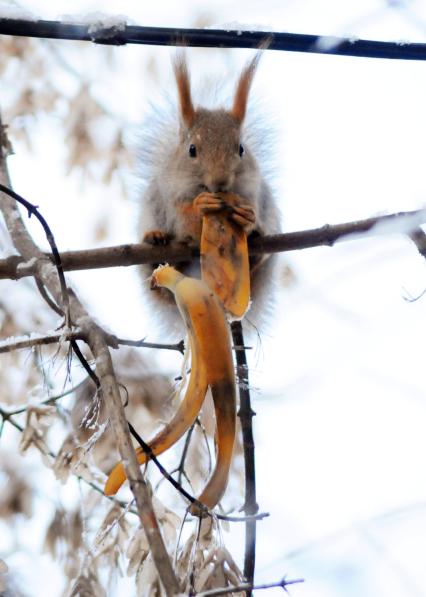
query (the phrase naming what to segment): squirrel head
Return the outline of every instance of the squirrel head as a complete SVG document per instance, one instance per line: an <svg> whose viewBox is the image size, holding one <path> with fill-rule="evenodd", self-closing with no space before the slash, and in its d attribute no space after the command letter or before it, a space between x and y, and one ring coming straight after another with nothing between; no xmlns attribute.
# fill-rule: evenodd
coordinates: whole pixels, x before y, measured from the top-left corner
<svg viewBox="0 0 426 597"><path fill-rule="evenodd" d="M191 96L190 79L184 52L180 52L175 56L174 67L178 93L180 121L179 163L186 175L196 183L199 191L217 192L238 191L239 181L246 176L247 171L257 171L257 166L253 157L242 141L242 126L246 115L249 92L261 53L257 52L255 56L244 68L239 78L234 95L232 106L230 110L221 109L211 110L203 108L195 108Z"/></svg>

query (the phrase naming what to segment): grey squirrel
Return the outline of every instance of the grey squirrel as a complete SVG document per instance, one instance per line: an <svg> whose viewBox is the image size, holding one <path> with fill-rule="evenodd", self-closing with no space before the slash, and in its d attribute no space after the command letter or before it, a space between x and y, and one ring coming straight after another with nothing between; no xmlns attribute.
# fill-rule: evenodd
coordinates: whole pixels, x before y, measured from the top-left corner
<svg viewBox="0 0 426 597"><path fill-rule="evenodd" d="M244 228L249 237L279 232L279 211L268 183L253 149L260 142L246 124L247 103L252 82L261 54L259 50L243 69L236 86L231 109L195 107L192 98L189 74L184 51L179 51L174 60L174 72L177 86L179 110L174 120L158 111L147 132L143 136L141 155L147 186L142 198L140 216L140 234L144 241L151 244L166 244L173 240L199 246L201 231L201 214L222 209L225 205L220 193L229 192L240 197L236 205L229 209L231 219ZM257 323L270 288L273 258L265 256L250 259L252 296L253 305L246 316ZM163 322L180 329L179 317L170 293L165 289L150 293ZM186 275L199 276L199 263L181 263L174 265ZM156 265L141 265L141 272L144 279L149 277ZM193 210L193 201L197 197L198 211Z"/></svg>

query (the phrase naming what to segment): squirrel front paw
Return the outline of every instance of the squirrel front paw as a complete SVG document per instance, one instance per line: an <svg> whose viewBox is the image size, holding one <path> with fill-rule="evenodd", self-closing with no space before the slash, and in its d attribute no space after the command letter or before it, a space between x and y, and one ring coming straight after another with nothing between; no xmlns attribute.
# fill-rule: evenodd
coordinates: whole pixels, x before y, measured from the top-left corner
<svg viewBox="0 0 426 597"><path fill-rule="evenodd" d="M194 199L193 204L193 208L198 213L201 218L205 215L214 212L225 210L229 213L229 218L242 228L248 235L254 230L256 223L256 215L254 207L243 198L236 194L232 193L215 193L203 192Z"/></svg>
<svg viewBox="0 0 426 597"><path fill-rule="evenodd" d="M143 242L156 246L161 245L168 245L173 237L168 233L162 230L152 230L145 233L143 238Z"/></svg>
<svg viewBox="0 0 426 597"><path fill-rule="evenodd" d="M194 199L193 204L193 208L201 217L209 213L214 212L220 211L226 207L226 203L220 195L207 192L202 192Z"/></svg>
<svg viewBox="0 0 426 597"><path fill-rule="evenodd" d="M238 203L232 206L231 219L236 223L243 228L247 235L254 229L256 222L256 218L255 211L252 205L243 203Z"/></svg>

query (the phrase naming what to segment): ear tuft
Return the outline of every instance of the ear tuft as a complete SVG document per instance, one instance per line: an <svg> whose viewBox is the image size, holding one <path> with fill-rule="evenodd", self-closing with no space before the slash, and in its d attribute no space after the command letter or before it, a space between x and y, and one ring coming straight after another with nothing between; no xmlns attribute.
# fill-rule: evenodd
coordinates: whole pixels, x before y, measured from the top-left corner
<svg viewBox="0 0 426 597"><path fill-rule="evenodd" d="M184 123L188 128L191 128L195 119L195 110L191 98L190 79L184 50L180 50L176 52L173 62L173 66L177 85L181 116Z"/></svg>
<svg viewBox="0 0 426 597"><path fill-rule="evenodd" d="M240 123L243 121L246 113L249 93L254 76L262 53L258 51L255 56L246 66L243 70L240 76L236 89L232 108L231 112L235 119Z"/></svg>
<svg viewBox="0 0 426 597"><path fill-rule="evenodd" d="M272 41L272 36L266 38L259 44L258 49L253 59L246 65L241 74L237 85L232 109L231 113L240 124L244 119L246 113L249 93L254 76L263 51L269 47Z"/></svg>

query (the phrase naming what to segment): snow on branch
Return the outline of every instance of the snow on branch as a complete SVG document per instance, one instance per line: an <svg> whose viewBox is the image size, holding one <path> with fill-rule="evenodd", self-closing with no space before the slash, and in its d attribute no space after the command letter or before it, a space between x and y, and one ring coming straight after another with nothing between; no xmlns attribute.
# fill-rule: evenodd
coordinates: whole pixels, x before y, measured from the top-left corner
<svg viewBox="0 0 426 597"><path fill-rule="evenodd" d="M361 57L412 60L426 60L426 43L390 42L353 38L253 30L251 26L235 23L214 29L151 27L128 25L123 17L113 17L97 13L92 19L84 17L65 17L66 21L51 21L22 18L9 18L8 13L0 13L0 35L7 35L54 39L78 40L110 45L140 44L176 46L183 38L187 46L207 47L256 48L267 38L271 40L268 49L294 52L315 53Z"/></svg>

